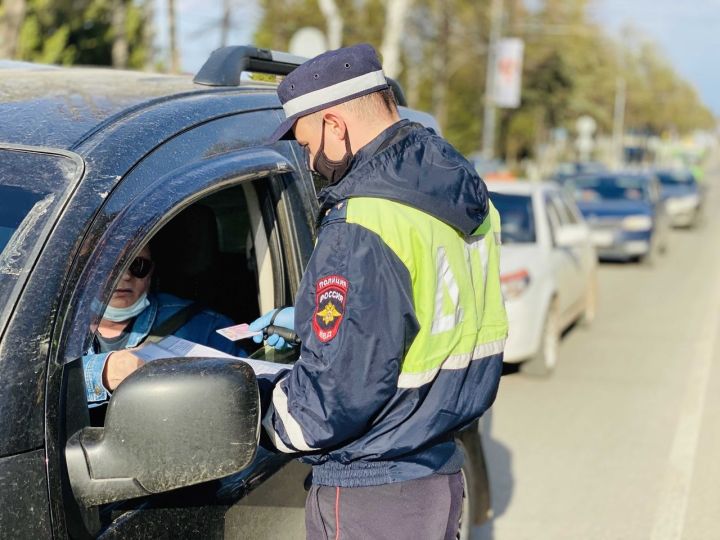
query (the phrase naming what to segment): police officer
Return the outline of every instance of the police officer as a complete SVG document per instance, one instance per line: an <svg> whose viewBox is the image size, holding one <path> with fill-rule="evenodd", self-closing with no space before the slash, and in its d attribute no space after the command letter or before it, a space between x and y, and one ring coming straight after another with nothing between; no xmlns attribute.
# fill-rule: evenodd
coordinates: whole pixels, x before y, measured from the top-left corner
<svg viewBox="0 0 720 540"><path fill-rule="evenodd" d="M274 380L262 424L273 445L281 452L303 453L302 459L313 465L312 484L306 503L307 538L383 539L429 539L456 538L463 494L461 470L463 458L452 434L482 415L493 403L499 383L507 326L499 279L499 217L478 174L454 148L431 130L401 118L373 47L365 44L326 52L296 68L277 88L286 116L272 140L294 138L306 151L310 167L331 183L319 193L320 211L317 243L302 280L294 308L270 312L251 324L256 331L270 324L293 327L302 341L300 358L293 367ZM279 348L288 345L275 333L267 342Z"/></svg>

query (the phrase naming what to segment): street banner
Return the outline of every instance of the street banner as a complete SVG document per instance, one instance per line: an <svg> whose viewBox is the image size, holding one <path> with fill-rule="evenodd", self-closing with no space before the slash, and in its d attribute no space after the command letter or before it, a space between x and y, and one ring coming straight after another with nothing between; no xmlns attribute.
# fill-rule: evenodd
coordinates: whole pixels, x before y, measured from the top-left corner
<svg viewBox="0 0 720 540"><path fill-rule="evenodd" d="M502 38L497 43L495 53L495 66L493 100L496 106L506 108L516 108L520 106L521 98L522 65L523 61L524 42L518 38Z"/></svg>

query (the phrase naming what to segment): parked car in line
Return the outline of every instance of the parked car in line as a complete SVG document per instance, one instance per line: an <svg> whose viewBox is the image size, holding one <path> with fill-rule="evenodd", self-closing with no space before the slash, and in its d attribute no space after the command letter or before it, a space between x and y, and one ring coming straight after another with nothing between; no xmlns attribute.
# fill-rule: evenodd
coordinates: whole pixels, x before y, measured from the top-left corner
<svg viewBox="0 0 720 540"><path fill-rule="evenodd" d="M654 172L660 181L662 190L662 197L665 202L666 210L673 227L692 227L696 225L701 215L702 207L702 195L696 179L689 170L659 170Z"/></svg>
<svg viewBox="0 0 720 540"><path fill-rule="evenodd" d="M640 260L647 263L655 262L658 254L666 251L668 245L669 229L669 222L662 199L659 180L654 174L635 172L607 172L602 174L574 177L564 183L565 188L572 192L579 208L592 231L591 237L600 258L606 260Z"/></svg>
<svg viewBox="0 0 720 540"><path fill-rule="evenodd" d="M600 173L608 170L607 168L603 163L595 161L587 161L585 162L579 161L573 162L563 162L558 164L552 176L552 180L562 183L566 180L575 176Z"/></svg>
<svg viewBox="0 0 720 540"><path fill-rule="evenodd" d="M196 301L239 322L249 321L275 306L291 304L313 247L317 206L314 183L303 150L292 140L269 145L265 142L284 117L274 84L241 79L241 69L287 75L298 63L297 57L249 47L230 47L216 51L196 78L104 69L64 68L5 62L0 69L0 317L0 538L304 538L305 464L259 448L259 407L257 383L253 371L242 360L172 359L148 362L114 390L103 424L90 425L81 359L119 279L142 247L160 230L172 245L168 260L156 262L159 290ZM463 471L467 482L462 534L489 517L489 488L477 423L455 436L467 456ZM297 357L279 358L261 346L253 356L291 364ZM423 119L402 107L402 115Z"/></svg>
<svg viewBox="0 0 720 540"><path fill-rule="evenodd" d="M500 213L502 227L501 278L510 328L505 353L505 363L521 363L521 370L530 374L541 375L550 374L558 360L558 347L561 334L569 326L579 320L589 325L594 318L597 302L597 256L590 239L590 232L574 202L553 183L533 183L522 181L511 183L490 182L491 199Z"/></svg>

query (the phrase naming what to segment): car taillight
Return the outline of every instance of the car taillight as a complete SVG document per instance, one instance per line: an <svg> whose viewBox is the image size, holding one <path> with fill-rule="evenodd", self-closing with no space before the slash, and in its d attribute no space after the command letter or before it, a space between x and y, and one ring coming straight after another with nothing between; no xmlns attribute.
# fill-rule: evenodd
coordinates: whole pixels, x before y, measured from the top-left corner
<svg viewBox="0 0 720 540"><path fill-rule="evenodd" d="M526 269L521 270L501 275L501 284L503 295L506 300L510 300L518 297L524 293L530 283L530 275Z"/></svg>

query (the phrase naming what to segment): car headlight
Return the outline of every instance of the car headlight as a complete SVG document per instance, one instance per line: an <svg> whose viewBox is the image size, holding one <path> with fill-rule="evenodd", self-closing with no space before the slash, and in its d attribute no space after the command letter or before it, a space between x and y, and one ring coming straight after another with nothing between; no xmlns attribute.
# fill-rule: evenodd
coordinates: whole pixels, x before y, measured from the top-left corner
<svg viewBox="0 0 720 540"><path fill-rule="evenodd" d="M652 220L650 216L642 215L636 215L634 216L629 216L623 219L622 224L622 228L627 231L643 231L652 229L653 224Z"/></svg>
<svg viewBox="0 0 720 540"><path fill-rule="evenodd" d="M518 297L522 295L528 287L530 283L530 275L526 269L521 270L501 275L501 285L503 296L507 301Z"/></svg>

